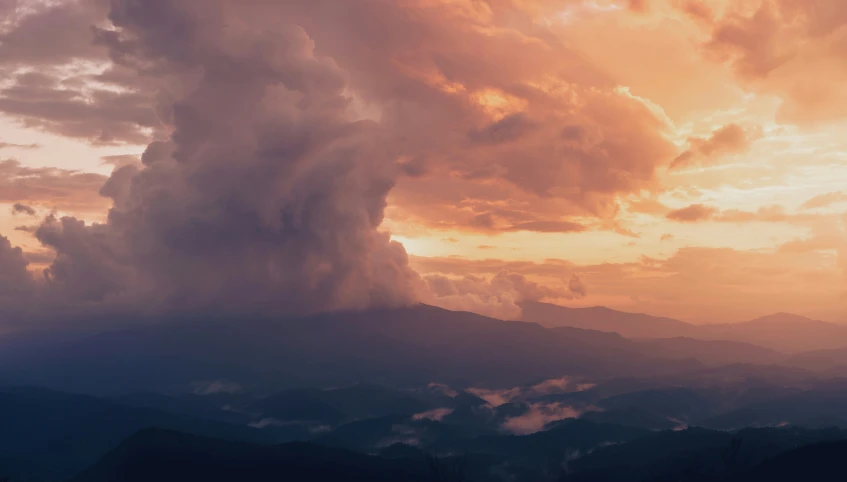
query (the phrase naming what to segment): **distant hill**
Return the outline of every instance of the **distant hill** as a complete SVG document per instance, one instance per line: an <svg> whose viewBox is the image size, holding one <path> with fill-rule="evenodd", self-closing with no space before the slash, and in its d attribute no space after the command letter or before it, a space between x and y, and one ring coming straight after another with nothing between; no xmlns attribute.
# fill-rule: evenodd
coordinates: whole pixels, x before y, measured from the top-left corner
<svg viewBox="0 0 847 482"><path fill-rule="evenodd" d="M247 427L200 419L153 409L126 406L109 401L81 395L75 395L31 388L0 389L0 475L8 475L15 481L54 481L65 480L97 461L101 456L125 438L142 429L156 427L232 440L259 443L266 443L297 438L298 434L293 432L287 437L279 431L260 430Z"/></svg>
<svg viewBox="0 0 847 482"><path fill-rule="evenodd" d="M215 482L277 482L282 480L293 482L335 482L341 480L355 482L397 482L426 480L427 468L424 461L390 460L335 449L300 443L275 446L260 446L189 435L175 432L151 429L143 431L129 438L109 453L98 463L75 478L72 482L183 482L192 481Z"/></svg>
<svg viewBox="0 0 847 482"><path fill-rule="evenodd" d="M735 354L734 361L741 363L772 363L779 360L779 353L791 354L815 350L847 348L847 326L821 321L786 313L779 313L744 322L703 325L693 325L678 320L644 314L623 312L603 307L573 308L537 302L522 302L523 320L549 327L569 327L615 333L631 339L656 339L679 338L743 343L747 345L715 345L711 348L701 344L697 346L689 341L686 348L697 348L700 360L707 364L720 358L720 353ZM679 341L676 348L670 347L673 352L682 348ZM743 352L748 360L738 358Z"/></svg>
<svg viewBox="0 0 847 482"><path fill-rule="evenodd" d="M796 354L789 358L787 362L793 366L801 367L806 369L831 373L834 376L842 376L847 374L847 348L835 348L837 349L819 350L804 352Z"/></svg>
<svg viewBox="0 0 847 482"><path fill-rule="evenodd" d="M373 384L357 384L349 387L328 390L308 389L304 390L293 389L285 390L258 401L251 406L252 410L261 412L265 416L284 421L310 421L334 425L344 421L393 415L404 415L409 416L438 407L403 393Z"/></svg>
<svg viewBox="0 0 847 482"><path fill-rule="evenodd" d="M703 340L679 337L649 340L644 340L640 342L647 352L658 357L676 358L693 357L707 365L722 365L738 363L745 364L762 364L766 365L784 362L788 357L782 353L750 343L722 340Z"/></svg>
<svg viewBox="0 0 847 482"><path fill-rule="evenodd" d="M826 442L809 445L783 453L761 464L747 473L741 474L734 479L738 482L792 482L803 480L822 482L840 482L844 480L844 458L847 453L847 441Z"/></svg>
<svg viewBox="0 0 847 482"><path fill-rule="evenodd" d="M843 458L847 450L845 432L833 429L813 431L795 428L746 429L735 433L697 429L678 431L651 432L573 421L532 436L491 436L458 443L468 456L437 458L431 466L423 451L398 442L382 450L389 458L366 455L340 449L300 443L271 446L261 446L152 429L142 431L128 438L89 469L74 478L71 482L181 482L197 480L207 482L251 481L332 482L341 480L356 482L457 482L462 481L491 482L505 480L559 480L567 482L632 482L663 481L714 482L725 481L750 482L811 480L828 482L843 480Z"/></svg>
<svg viewBox="0 0 847 482"><path fill-rule="evenodd" d="M715 339L725 339L756 344L786 353L798 353L807 351L831 349L847 347L847 326L812 319L796 315L784 313L780 313L759 318L745 322L702 326L704 334L698 337L706 336Z"/></svg>
<svg viewBox="0 0 847 482"><path fill-rule="evenodd" d="M533 322L549 327L561 327L565 326L593 330L617 333L628 338L670 338L695 336L700 332L696 326L678 320L644 314L623 312L604 307L572 308L544 303L527 301L521 303L524 321Z"/></svg>
<svg viewBox="0 0 847 482"><path fill-rule="evenodd" d="M842 441L829 448L819 449L828 446L815 444L844 440L847 433L839 430L812 431L796 428L747 429L734 433L693 428L687 430L658 432L634 441L601 448L570 463L571 475L561 480L571 482L615 482L662 481L711 482L725 481L766 482L773 480L821 480L830 481L843 480L843 468L836 463L835 447L845 449ZM819 478L812 475L823 473L815 467L803 467L802 463L811 462L817 459L826 464L827 469L836 469L835 476ZM775 467L783 467L789 472L781 475L776 474ZM805 445L809 446L794 452L797 447ZM770 479L767 475L776 475L776 479Z"/></svg>

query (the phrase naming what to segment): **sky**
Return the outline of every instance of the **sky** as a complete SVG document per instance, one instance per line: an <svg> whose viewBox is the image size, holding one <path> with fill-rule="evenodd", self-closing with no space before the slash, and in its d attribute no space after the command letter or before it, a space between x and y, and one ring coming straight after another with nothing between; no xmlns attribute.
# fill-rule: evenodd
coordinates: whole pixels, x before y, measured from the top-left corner
<svg viewBox="0 0 847 482"><path fill-rule="evenodd" d="M701 322L740 321L775 312L791 312L829 321L847 322L847 106L847 4L839 0L289 0L0 0L0 236L0 314L15 324L92 314L143 313L152 315L213 312L292 314L421 302L519 320L521 300L539 300L571 306L604 306Z"/></svg>

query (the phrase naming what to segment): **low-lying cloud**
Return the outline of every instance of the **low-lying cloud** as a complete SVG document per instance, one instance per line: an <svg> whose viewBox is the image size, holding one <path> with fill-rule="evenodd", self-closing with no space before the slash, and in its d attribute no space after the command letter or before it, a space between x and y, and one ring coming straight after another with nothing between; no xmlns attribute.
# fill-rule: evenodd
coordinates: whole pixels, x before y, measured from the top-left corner
<svg viewBox="0 0 847 482"><path fill-rule="evenodd" d="M519 416L507 418L500 427L504 430L517 435L525 435L535 433L544 429L549 423L566 419L580 417L583 412L573 407L558 403L533 403L529 405L529 410Z"/></svg>
<svg viewBox="0 0 847 482"><path fill-rule="evenodd" d="M548 395L577 392L587 390L594 386L592 383L571 377L560 377L562 378L548 379L533 385L515 387L508 389L469 388L467 391L486 401L490 406L495 407L500 406L518 400L531 400Z"/></svg>
<svg viewBox="0 0 847 482"><path fill-rule="evenodd" d="M523 275L504 270L489 278L470 276L455 278L437 274L423 276L428 290L423 301L447 309L461 311L471 311L500 319L517 320L521 318L522 311L519 303L525 301L539 301L543 299L557 300L580 299L587 297L588 289L579 274L573 274L567 284L553 285L536 282Z"/></svg>

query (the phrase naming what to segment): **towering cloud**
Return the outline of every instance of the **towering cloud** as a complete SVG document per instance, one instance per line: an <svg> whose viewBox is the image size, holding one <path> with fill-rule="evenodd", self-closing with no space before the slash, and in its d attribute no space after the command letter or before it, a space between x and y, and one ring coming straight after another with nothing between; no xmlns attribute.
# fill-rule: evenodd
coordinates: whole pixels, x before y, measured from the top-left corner
<svg viewBox="0 0 847 482"><path fill-rule="evenodd" d="M412 303L416 276L408 267L404 248L377 231L395 175L394 158L379 124L359 119L350 111L344 74L332 60L316 56L311 38L298 26L278 23L266 29L240 13L241 2L180 0L156 1L114 0L110 17L115 28L97 30L98 42L106 44L116 64L156 80L162 102L158 109L171 133L169 138L154 142L146 149L141 167L129 165L117 169L100 191L115 203L105 224L87 225L73 217L50 218L35 232L39 241L56 251L57 258L47 271L43 295L70 306L118 308L130 306L169 311L229 310L241 313L294 313ZM4 265L11 263L13 276L25 276L20 252L7 247L3 252ZM5 293L16 283L3 283Z"/></svg>
<svg viewBox="0 0 847 482"><path fill-rule="evenodd" d="M96 142L130 142L145 134L155 137L138 163L120 163L98 190L113 203L106 223L91 225L72 217L49 217L34 235L56 253L40 292L55 306L176 312L203 310L274 313L294 313L410 303L427 287L408 266L404 248L379 231L390 191L400 183L392 201L412 218L442 219L443 225L494 233L513 231L574 232L586 229L570 215L615 216L616 194L651 188L656 168L671 161L676 149L664 138L665 121L648 103L628 93L561 43L536 20L562 8L555 1L365 0L352 4L321 0L274 2L259 0L98 0L37 9L6 27L4 48L15 66L33 56L47 65L62 58L91 60L108 51L108 69L92 77L64 79L49 70L14 75L14 89L2 92L0 109L30 124ZM32 38L33 25L54 23L70 19L65 45ZM510 293L523 285L513 279L497 278L497 292ZM584 297L584 287L576 277L566 291ZM55 98L59 84L84 85ZM49 172L72 180L75 173Z"/></svg>

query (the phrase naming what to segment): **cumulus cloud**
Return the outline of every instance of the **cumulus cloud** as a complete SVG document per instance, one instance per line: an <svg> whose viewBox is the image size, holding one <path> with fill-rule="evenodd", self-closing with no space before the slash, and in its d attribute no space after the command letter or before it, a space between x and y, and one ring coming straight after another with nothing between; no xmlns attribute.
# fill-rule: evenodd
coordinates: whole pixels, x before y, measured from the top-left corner
<svg viewBox="0 0 847 482"><path fill-rule="evenodd" d="M536 19L557 9L556 2L441 2L366 0L343 6L331 0L296 0L281 7L313 35L317 43L351 73L351 83L379 117L394 128L405 157L402 164L409 177L402 179L392 194L392 219L403 215L409 222L432 227L491 232L513 231L570 232L581 229L571 215L614 217L617 194L654 186L658 167L671 162L676 151L664 136L669 126L648 104L630 94L563 43Z"/></svg>
<svg viewBox="0 0 847 482"><path fill-rule="evenodd" d="M50 187L59 182L100 181L99 192L113 203L106 223L89 225L73 217L49 218L34 232L38 240L57 254L38 293L69 309L148 309L152 312L215 311L262 314L286 314L407 304L415 300L416 275L408 266L404 248L379 231L388 194L396 179L395 155L383 129L375 122L359 119L350 112L344 71L332 60L315 55L313 40L300 27L282 22L261 26L234 2L217 0L199 5L193 0L169 2L114 0L109 17L115 28L97 32L116 64L157 82L158 89L169 94L160 98L172 136L149 145L139 165L123 165L107 180L66 171L30 171L15 162L0 163L0 182L12 187L31 184L16 195L0 188L6 197L33 198L32 177Z"/></svg>
<svg viewBox="0 0 847 482"><path fill-rule="evenodd" d="M535 262L492 259L477 260L458 257L410 257L411 265L425 276L436 274L455 277L467 276L490 277L504 270L521 274L531 279L548 280L550 284L566 283L572 272L582 273L590 280L592 304L623 310L706 322L743 320L762 316L762 305L771 310L806 314L819 319L838 321L844 317L844 287L847 280L847 225L842 219L836 223L823 223L825 230L817 235L805 237L784 244L782 248L749 250L689 246L674 250L666 256L646 256L626 262L576 263L566 259L547 259Z"/></svg>
<svg viewBox="0 0 847 482"><path fill-rule="evenodd" d="M579 299L587 296L587 287L578 275L574 274L566 285L548 285L535 282L523 275L504 270L489 278L473 276L465 276L458 278L437 274L423 276L428 290L424 301L446 309L475 312L501 319L521 319L520 301L538 301L542 299Z"/></svg>

